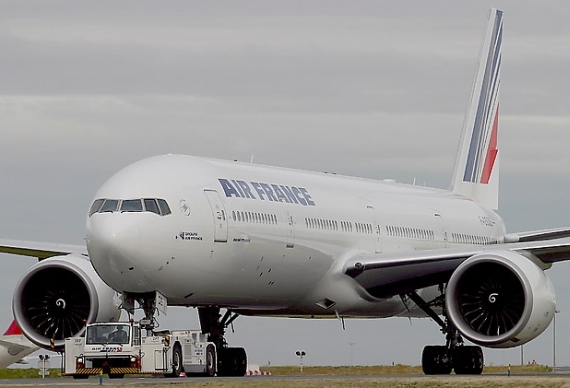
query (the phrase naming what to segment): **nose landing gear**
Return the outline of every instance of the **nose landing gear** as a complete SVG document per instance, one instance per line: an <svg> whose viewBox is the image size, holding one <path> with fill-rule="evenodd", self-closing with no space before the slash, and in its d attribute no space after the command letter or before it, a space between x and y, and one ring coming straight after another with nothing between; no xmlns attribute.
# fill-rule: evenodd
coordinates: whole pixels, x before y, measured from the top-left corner
<svg viewBox="0 0 570 388"><path fill-rule="evenodd" d="M216 356L210 358L217 361L216 368L208 369L211 371L217 370L217 376L244 376L247 369L247 357L245 349L240 347L229 347L224 337L225 332L228 326L232 324L234 320L238 318L239 314L235 313L228 309L224 315L221 315L219 307L199 307L198 310L201 329L203 333L208 335L208 341L213 342L216 347ZM122 307L131 314L134 314L134 306L136 301L144 311L145 317L140 322L142 328L152 331L156 325L154 315L161 304L166 304L166 299L156 292L144 293L129 293L125 292L122 294L123 302Z"/></svg>

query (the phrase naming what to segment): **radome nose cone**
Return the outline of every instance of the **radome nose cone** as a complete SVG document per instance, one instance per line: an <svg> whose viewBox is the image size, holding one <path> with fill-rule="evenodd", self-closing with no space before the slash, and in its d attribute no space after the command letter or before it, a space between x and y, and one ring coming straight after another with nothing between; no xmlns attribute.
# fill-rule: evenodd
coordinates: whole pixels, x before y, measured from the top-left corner
<svg viewBox="0 0 570 388"><path fill-rule="evenodd" d="M135 264L139 253L141 240L139 227L136 223L126 217L122 214L96 214L91 217L87 235L87 249L93 266L105 282L118 291L122 291L122 274Z"/></svg>

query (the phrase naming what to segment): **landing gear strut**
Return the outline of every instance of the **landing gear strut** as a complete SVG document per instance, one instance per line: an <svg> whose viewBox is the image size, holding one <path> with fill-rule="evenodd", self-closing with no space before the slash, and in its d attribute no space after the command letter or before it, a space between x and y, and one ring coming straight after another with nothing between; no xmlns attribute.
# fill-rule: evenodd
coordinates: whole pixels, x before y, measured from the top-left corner
<svg viewBox="0 0 570 388"><path fill-rule="evenodd" d="M208 341L213 342L216 347L216 355L211 344L207 350L208 354L207 358L208 362L206 375L211 376L217 373L218 376L244 376L247 368L247 357L245 349L240 347L229 347L224 337L225 332L228 326L232 324L240 315L229 310L222 316L219 307L199 307L198 310L201 329L203 334L209 334ZM153 292L147 293L130 293L124 292L122 296L123 300L122 307L131 314L134 314L135 302L144 310L145 318L141 319L140 324L143 329L153 331L156 326L154 315L162 304L166 305L166 299L157 293ZM177 376L179 373L172 372Z"/></svg>
<svg viewBox="0 0 570 388"><path fill-rule="evenodd" d="M222 317L219 307L199 307L198 310L201 328L202 332L209 334L209 341L213 342L216 346L217 352L217 372L218 376L244 376L247 368L247 356L244 348L236 347L228 347L227 343L224 337L226 328L240 315L236 313L232 313L229 309Z"/></svg>
<svg viewBox="0 0 570 388"><path fill-rule="evenodd" d="M156 322L154 316L157 310L157 293L153 292L145 293L132 293L124 292L122 295L122 308L126 310L131 315L135 313L135 302L137 302L144 312L145 318L140 320L141 329L142 328L148 331L152 331L156 326Z"/></svg>
<svg viewBox="0 0 570 388"><path fill-rule="evenodd" d="M458 374L471 374L476 375L481 374L484 366L483 355L482 349L478 346L465 346L463 339L457 329L449 319L445 307L443 289L441 285L442 294L429 303L419 296L416 291L406 294L413 302L440 325L442 333L446 336L446 345L442 346L425 346L422 353L422 366L423 372L427 375L431 375L450 374L452 369ZM444 319L441 319L433 309L432 307L441 308Z"/></svg>

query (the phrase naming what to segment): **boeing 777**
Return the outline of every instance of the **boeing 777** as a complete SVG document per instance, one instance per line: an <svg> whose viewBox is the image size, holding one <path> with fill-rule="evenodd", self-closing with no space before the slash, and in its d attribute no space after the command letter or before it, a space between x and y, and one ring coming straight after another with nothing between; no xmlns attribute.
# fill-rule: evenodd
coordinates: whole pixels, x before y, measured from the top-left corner
<svg viewBox="0 0 570 388"><path fill-rule="evenodd" d="M554 262L570 259L570 229L555 229L508 235L503 221L497 213L499 174L498 122L503 13L492 9L460 143L451 187L447 190L306 171L178 155L166 155L142 160L118 172L98 190L88 213L86 248L3 241L0 251L42 258L21 280L12 303L15 317L24 333L38 346L61 348L66 337L83 334L85 322L116 319L119 305L131 313L139 306L145 314L142 324L152 330L156 310L171 306L197 306L202 329L217 346L217 375L244 375L246 363L245 349L228 347L223 334L230 323L240 315L296 317L432 317L445 336L445 345L424 347L422 364L425 374L479 374L483 369L482 347L517 347L537 337L548 327L555 313L555 291L545 272ZM173 365L173 374L180 374L181 365ZM477 345L467 346L464 338Z"/></svg>

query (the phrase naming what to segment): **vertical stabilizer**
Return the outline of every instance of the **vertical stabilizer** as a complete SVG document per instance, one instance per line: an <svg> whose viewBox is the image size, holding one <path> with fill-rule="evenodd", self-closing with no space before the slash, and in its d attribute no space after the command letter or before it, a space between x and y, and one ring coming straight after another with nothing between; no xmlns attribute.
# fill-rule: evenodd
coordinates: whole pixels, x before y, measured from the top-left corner
<svg viewBox="0 0 570 388"><path fill-rule="evenodd" d="M463 132L457 156L451 190L455 193L466 196L488 207L496 210L498 206L499 172L499 154L497 138L498 131L500 71L503 19L503 12L496 9L491 9L477 72L467 113L464 123Z"/></svg>
<svg viewBox="0 0 570 388"><path fill-rule="evenodd" d="M22 335L22 332L15 319L14 319L4 334L4 336L13 335Z"/></svg>

